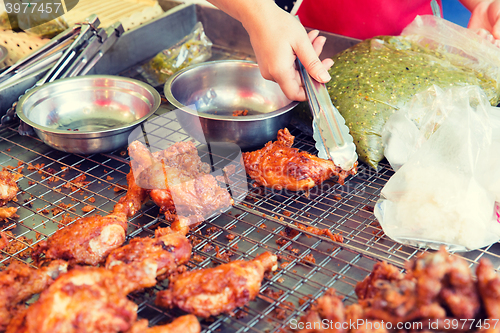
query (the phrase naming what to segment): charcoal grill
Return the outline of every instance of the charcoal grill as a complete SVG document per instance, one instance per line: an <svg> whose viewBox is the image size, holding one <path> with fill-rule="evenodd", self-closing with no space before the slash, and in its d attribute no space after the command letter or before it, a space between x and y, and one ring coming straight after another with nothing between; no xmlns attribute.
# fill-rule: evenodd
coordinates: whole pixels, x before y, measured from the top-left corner
<svg viewBox="0 0 500 333"><path fill-rule="evenodd" d="M327 182L308 193L291 193L250 186L248 194L230 210L207 220L189 233L194 245L190 269L210 267L224 262L224 253L232 253L231 260L252 258L266 250L280 255L279 270L266 277L256 300L237 310L232 316L224 315L201 321L203 332L276 332L289 327L293 319L298 319L314 301L330 288L335 288L347 305L356 301L354 286L368 275L376 261L385 260L403 269L405 262L425 250L396 243L384 235L373 213L373 208L384 185L393 174L389 164L382 162L378 172L361 164L358 174L347 178L344 185ZM73 219L95 214L107 214L125 192L129 158L125 146L108 154L80 155L61 152L47 146L37 138L20 136L16 126L0 128L0 166L14 168L24 165L17 202L7 204L18 207L18 218L0 222L0 231L12 231L11 243L15 242L19 246L15 252L0 251L0 265L12 260L18 260L30 264L25 254L36 244L67 224L62 218ZM163 104L155 115L162 115L162 120L149 129L148 140L153 148L190 139L177 121L171 105ZM165 323L182 314L179 310L166 311L154 305L155 293L167 287L166 280L150 290L130 295L131 299L139 305L138 316L149 320L150 326ZM135 237L153 236L155 228L168 226L155 204L147 203L138 214L129 220L128 239ZM473 269L481 258L488 258L497 270L500 265L500 247L498 243L483 249L460 254ZM328 229L343 236L345 242L341 243L300 230L294 223L305 224ZM295 128L291 128L291 133L296 136L294 147L316 154L314 139ZM252 54L233 52L226 47L214 45L214 59L231 58L252 58ZM204 146L198 145L202 159L212 158L214 167L225 162L220 156L212 156ZM69 181L75 183L85 175L85 183L65 185Z"/></svg>

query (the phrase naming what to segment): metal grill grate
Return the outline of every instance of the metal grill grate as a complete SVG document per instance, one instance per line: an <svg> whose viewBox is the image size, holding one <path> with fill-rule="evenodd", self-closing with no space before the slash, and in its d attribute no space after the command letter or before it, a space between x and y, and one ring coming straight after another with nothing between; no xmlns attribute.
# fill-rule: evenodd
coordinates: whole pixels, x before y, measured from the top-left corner
<svg viewBox="0 0 500 333"><path fill-rule="evenodd" d="M230 210L203 223L189 234L195 246L190 264L192 269L209 267L223 262L221 254L232 252L231 259L251 259L261 252L270 251L280 255L280 269L263 281L260 294L255 301L240 309L232 316L221 316L201 322L205 332L275 332L289 326L290 320L299 316L329 288L335 288L348 304L355 301L354 286L368 274L377 260L386 260L402 268L405 261L415 256L421 250L396 243L385 236L372 212L381 190L393 172L387 164L383 164L378 172L361 165L358 175L348 178L343 186L327 182L309 193L288 193L250 187L248 195ZM65 225L62 217L77 218L92 214L107 214L125 192L126 184L125 176L129 172L128 157L125 147L111 153L86 156L65 153L51 149L36 138L18 136L16 127L0 129L0 166L8 167L24 166L17 201L7 204L19 207L18 218L1 222L0 231L11 231L19 247L14 253L1 252L0 265L14 259L29 263L25 254L37 243ZM150 146L162 149L175 141L190 140L177 122L174 113L162 108L157 113L163 119L148 129ZM139 306L139 317L149 319L151 326L166 322L182 313L174 311L165 312L154 305L155 292L166 287L168 282L162 282L152 290L130 295ZM138 215L129 220L128 237L152 236L156 227L166 225L155 204L146 204ZM497 269L500 264L499 243L486 248L461 254L473 267L481 257L488 257ZM308 224L343 234L343 245L324 237L301 231L294 223ZM296 136L295 147L314 153L315 149L311 138L292 128L292 134ZM212 158L214 166L225 161L219 156L212 156L200 144L200 154L204 159ZM83 187L64 185L84 174L86 183ZM85 212L81 210L86 206L92 206L93 210Z"/></svg>

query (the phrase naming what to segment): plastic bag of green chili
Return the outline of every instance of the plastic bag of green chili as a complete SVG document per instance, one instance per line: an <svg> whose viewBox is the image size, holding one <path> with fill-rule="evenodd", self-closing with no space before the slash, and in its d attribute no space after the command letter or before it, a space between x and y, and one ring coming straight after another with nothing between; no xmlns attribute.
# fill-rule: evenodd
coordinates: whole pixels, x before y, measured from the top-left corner
<svg viewBox="0 0 500 333"><path fill-rule="evenodd" d="M381 36L365 40L333 57L335 63L330 70L332 80L326 84L333 103L344 117L356 144L358 156L361 161L375 168L384 157L381 133L384 125L389 116L408 102L415 94L425 90L434 84L442 88L457 85L478 85L484 90L492 105L498 104L499 98L500 64L500 50L492 44L483 40L471 31L444 20L430 17L419 17L405 29L404 36Z"/></svg>
<svg viewBox="0 0 500 333"><path fill-rule="evenodd" d="M154 86L158 86L165 83L168 78L173 74L191 65L205 61L211 57L211 51L212 43L205 33L201 22L197 22L193 28L192 32L170 48L162 51L149 61L138 69L142 76L146 79L148 83Z"/></svg>
<svg viewBox="0 0 500 333"><path fill-rule="evenodd" d="M18 14L18 23L20 28L29 35L34 36L41 38L48 38L50 39L56 36L60 33L66 30L69 26L64 16L60 16L47 22L41 24L38 22L44 22L43 17L32 16L28 15L24 15Z"/></svg>

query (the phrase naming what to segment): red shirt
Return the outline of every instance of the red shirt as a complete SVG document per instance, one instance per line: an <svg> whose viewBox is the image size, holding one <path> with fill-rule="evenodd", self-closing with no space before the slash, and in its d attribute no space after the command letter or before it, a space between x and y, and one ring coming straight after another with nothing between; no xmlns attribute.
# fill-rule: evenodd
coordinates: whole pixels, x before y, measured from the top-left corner
<svg viewBox="0 0 500 333"><path fill-rule="evenodd" d="M304 0L297 13L302 24L306 27L312 28L360 39L365 39L380 35L399 35L405 26L411 23L417 15L432 15L430 0ZM441 8L441 0L438 0L438 2Z"/></svg>

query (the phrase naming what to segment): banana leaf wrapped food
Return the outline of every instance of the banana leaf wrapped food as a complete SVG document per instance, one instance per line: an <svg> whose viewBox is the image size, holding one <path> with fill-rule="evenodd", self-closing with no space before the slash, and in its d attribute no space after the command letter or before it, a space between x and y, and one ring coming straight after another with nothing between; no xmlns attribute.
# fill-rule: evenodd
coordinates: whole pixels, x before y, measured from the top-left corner
<svg viewBox="0 0 500 333"><path fill-rule="evenodd" d="M492 105L497 105L500 99L498 71L477 63L483 61L475 58L465 51L428 41L421 37L409 36L380 36L365 40L333 57L334 63L329 72L333 79L326 84L333 103L345 119L357 148L357 152L361 161L375 168L384 157L381 132L388 117L404 105L416 94L428 88L434 84L444 89L453 85L478 85L485 91ZM431 18L431 23L424 22L428 25L436 24L436 18ZM437 24L443 24L440 20ZM449 22L445 22L447 28Z"/></svg>

